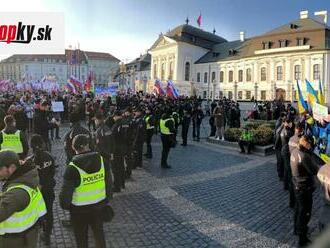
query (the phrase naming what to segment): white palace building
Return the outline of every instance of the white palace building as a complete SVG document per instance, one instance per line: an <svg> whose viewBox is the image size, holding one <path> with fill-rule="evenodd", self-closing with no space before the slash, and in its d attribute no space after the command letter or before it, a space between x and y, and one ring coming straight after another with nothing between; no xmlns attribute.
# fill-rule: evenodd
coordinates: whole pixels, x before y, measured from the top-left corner
<svg viewBox="0 0 330 248"><path fill-rule="evenodd" d="M136 84L134 88L146 88L151 93L155 80L159 79L164 82L171 78L182 95L195 95L211 99L225 97L237 100L249 100L253 98L259 100L272 100L276 98L281 98L287 101L295 100L296 81L301 79L301 89L305 91L304 79L307 78L317 89L319 80L323 83L326 94L326 100L330 104L330 29L327 25L327 11L315 12L312 17L307 11L301 11L299 19L255 37L246 38L244 32L240 32L240 39L235 41L229 41L213 33L185 24L177 27L165 34L161 34L149 50L151 56L149 84L142 87Z"/></svg>

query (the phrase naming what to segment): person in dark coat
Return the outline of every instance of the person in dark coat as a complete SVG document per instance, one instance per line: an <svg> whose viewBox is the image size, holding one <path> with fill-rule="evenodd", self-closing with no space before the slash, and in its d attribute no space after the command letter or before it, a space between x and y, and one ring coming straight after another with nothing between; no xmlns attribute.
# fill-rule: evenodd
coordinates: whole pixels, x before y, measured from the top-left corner
<svg viewBox="0 0 330 248"><path fill-rule="evenodd" d="M41 136L46 144L47 150L50 151L51 151L51 145L49 137L49 131L51 128L52 127L50 123L48 118L49 116L49 105L47 101L42 101L40 104L39 108L36 110L34 118L34 133L37 134L41 135Z"/></svg>
<svg viewBox="0 0 330 248"><path fill-rule="evenodd" d="M299 246L305 246L310 243L310 241L307 236L308 232L308 224L310 220L312 211L313 199L313 193L316 189L314 178L318 171L321 164L317 164L315 159L313 159L313 137L304 135L300 138L299 143L299 148L294 150L293 151L290 158L291 164L292 176L292 180L294 188L294 192L296 201L294 219L294 233L299 235Z"/></svg>
<svg viewBox="0 0 330 248"><path fill-rule="evenodd" d="M138 168L136 167L142 168L143 158L142 160L143 152L143 144L145 140L146 134L146 124L143 117L141 108L137 108L134 113L134 121L133 119L135 131L135 135L133 143L133 150L135 161L134 168Z"/></svg>
<svg viewBox="0 0 330 248"><path fill-rule="evenodd" d="M31 138L32 155L28 157L24 163L24 165L31 165L37 168L38 173L40 182L40 190L43 196L46 205L47 211L43 225L43 236L41 236L42 240L44 241L45 245L50 245L50 238L53 228L53 203L55 199L55 195L54 190L56 183L55 178L55 161L51 154L46 150L46 146L41 136L39 135L33 135Z"/></svg>
<svg viewBox="0 0 330 248"><path fill-rule="evenodd" d="M189 128L191 120L191 115L189 111L185 109L184 112L182 120L182 139L183 141L181 145L183 146L187 146L187 140Z"/></svg>
<svg viewBox="0 0 330 248"><path fill-rule="evenodd" d="M144 118L144 119L146 123L146 130L145 137L146 137L145 141L147 146L147 150L145 154L143 155L147 158L152 158L152 147L151 145L152 137L154 133L155 123L155 119L151 111L151 109L147 108L146 110L146 114Z"/></svg>

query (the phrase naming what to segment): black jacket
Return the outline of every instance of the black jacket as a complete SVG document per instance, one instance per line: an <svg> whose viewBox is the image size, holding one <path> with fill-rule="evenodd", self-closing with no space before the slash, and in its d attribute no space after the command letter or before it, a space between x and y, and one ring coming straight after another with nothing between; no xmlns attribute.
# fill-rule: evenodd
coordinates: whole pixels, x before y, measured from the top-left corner
<svg viewBox="0 0 330 248"><path fill-rule="evenodd" d="M49 141L48 140L48 134L51 127L48 117L49 116L49 112L46 111L36 110L34 120L34 132L37 134L41 135L45 142Z"/></svg>
<svg viewBox="0 0 330 248"><path fill-rule="evenodd" d="M51 191L53 191L56 183L55 178L55 163L54 159L51 154L47 151L36 151L35 153L30 156L26 159L25 164L30 165L36 167L38 172L40 184L40 188L42 192Z"/></svg>
<svg viewBox="0 0 330 248"><path fill-rule="evenodd" d="M318 174L317 173L321 164L318 164L316 160L312 157L314 156L313 152L309 151L304 148L300 146L298 149L293 150L290 158L292 174L292 181L294 185L295 188L299 190L314 189L315 187L314 176Z"/></svg>
<svg viewBox="0 0 330 248"><path fill-rule="evenodd" d="M68 210L72 213L90 213L90 211L97 211L103 208L107 201L109 196L107 196L105 200L95 204L83 206L75 206L71 204L74 191L80 184L80 175L77 169L72 166L68 165L66 168L64 175L64 179L62 187L59 198L60 198L60 205L63 209ZM101 166L101 158L99 153L95 152L89 152L80 154L73 157L72 162L81 169L88 173L94 173L100 170ZM109 186L107 180L105 180L107 188Z"/></svg>
<svg viewBox="0 0 330 248"><path fill-rule="evenodd" d="M95 147L96 151L100 153L103 157L110 158L111 154L113 153L111 150L111 140L112 132L110 128L105 124L101 124L97 129L94 136L95 138Z"/></svg>
<svg viewBox="0 0 330 248"><path fill-rule="evenodd" d="M289 154L289 146L288 144L290 139L294 134L294 129L292 128L286 128L284 127L280 133L281 145L281 152L284 154Z"/></svg>

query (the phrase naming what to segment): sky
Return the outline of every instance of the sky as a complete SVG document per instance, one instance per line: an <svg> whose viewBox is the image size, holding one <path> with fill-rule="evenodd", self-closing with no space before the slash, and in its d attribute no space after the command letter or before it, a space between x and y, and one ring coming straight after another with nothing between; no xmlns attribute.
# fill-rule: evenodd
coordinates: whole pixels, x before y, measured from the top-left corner
<svg viewBox="0 0 330 248"><path fill-rule="evenodd" d="M70 46L77 47L79 42L80 49L89 51L108 52L124 62L128 62L146 52L156 40L161 32L165 33L170 29L185 23L185 20L188 16L191 25L198 26L196 21L200 13L202 17L201 29L211 32L215 28L217 34L229 40L239 39L239 31L246 31L246 38L261 34L298 18L300 10L308 10L310 15L319 10L330 10L330 0L278 0L274 1L256 0L8 0L0 0L1 12L10 11L18 12L35 11L64 12L65 20L65 39L66 49Z"/></svg>

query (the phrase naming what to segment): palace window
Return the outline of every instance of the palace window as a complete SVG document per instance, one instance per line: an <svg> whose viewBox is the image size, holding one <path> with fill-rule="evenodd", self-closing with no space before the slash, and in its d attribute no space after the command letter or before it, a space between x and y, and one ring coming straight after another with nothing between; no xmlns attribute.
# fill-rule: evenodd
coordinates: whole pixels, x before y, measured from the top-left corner
<svg viewBox="0 0 330 248"><path fill-rule="evenodd" d="M260 80L262 81L266 81L267 80L266 73L266 67L262 67L261 70L261 75Z"/></svg>
<svg viewBox="0 0 330 248"><path fill-rule="evenodd" d="M295 65L294 68L294 76L295 80L300 80L301 78L301 66L299 65Z"/></svg>
<svg viewBox="0 0 330 248"><path fill-rule="evenodd" d="M246 99L249 99L247 100L251 99L251 91L246 91Z"/></svg>
<svg viewBox="0 0 330 248"><path fill-rule="evenodd" d="M238 73L238 82L242 82L243 80L243 70L239 70Z"/></svg>
<svg viewBox="0 0 330 248"><path fill-rule="evenodd" d="M206 99L207 97L207 91L203 91L203 98Z"/></svg>
<svg viewBox="0 0 330 248"><path fill-rule="evenodd" d="M154 64L153 77L155 80L157 77L157 64Z"/></svg>
<svg viewBox="0 0 330 248"><path fill-rule="evenodd" d="M184 76L185 80L185 81L189 81L190 79L190 64L191 63L187 62L185 64L185 75L184 73L185 77Z"/></svg>
<svg viewBox="0 0 330 248"><path fill-rule="evenodd" d="M261 100L266 100L266 92L267 91L263 90L261 92Z"/></svg>
<svg viewBox="0 0 330 248"><path fill-rule="evenodd" d="M246 71L246 81L250 82L252 78L251 74L251 70L249 67Z"/></svg>
<svg viewBox="0 0 330 248"><path fill-rule="evenodd" d="M234 71L230 70L228 76L228 80L229 82L233 82L233 72Z"/></svg>
<svg viewBox="0 0 330 248"><path fill-rule="evenodd" d="M232 91L228 91L228 99L232 100L231 99L233 98L233 94Z"/></svg>
<svg viewBox="0 0 330 248"><path fill-rule="evenodd" d="M269 42L265 42L261 43L263 44L263 49L271 49L272 46L272 42L268 41Z"/></svg>
<svg viewBox="0 0 330 248"><path fill-rule="evenodd" d="M306 39L304 38L297 38L297 46L302 46L306 44Z"/></svg>
<svg viewBox="0 0 330 248"><path fill-rule="evenodd" d="M279 81L283 80L283 67L281 66L277 66L277 80Z"/></svg>
<svg viewBox="0 0 330 248"><path fill-rule="evenodd" d="M223 91L219 91L219 99L222 99L223 97Z"/></svg>
<svg viewBox="0 0 330 248"><path fill-rule="evenodd" d="M206 77L208 77L208 73L206 71L204 74L204 83L207 83L208 82L208 78Z"/></svg>
<svg viewBox="0 0 330 248"><path fill-rule="evenodd" d="M286 40L279 40L279 44L280 48L287 47L288 41Z"/></svg>
<svg viewBox="0 0 330 248"><path fill-rule="evenodd" d="M199 71L197 74L197 82L200 82L201 80L201 76Z"/></svg>
<svg viewBox="0 0 330 248"><path fill-rule="evenodd" d="M320 78L320 66L319 64L315 64L314 66L313 64L313 79L315 80L319 80Z"/></svg>
<svg viewBox="0 0 330 248"><path fill-rule="evenodd" d="M211 81L214 82L215 82L216 73L214 72L212 72L211 77Z"/></svg>
<svg viewBox="0 0 330 248"><path fill-rule="evenodd" d="M165 63L162 63L161 66L161 80L164 80L165 78Z"/></svg>
<svg viewBox="0 0 330 248"><path fill-rule="evenodd" d="M238 91L238 100L242 100L242 91Z"/></svg>
<svg viewBox="0 0 330 248"><path fill-rule="evenodd" d="M169 64L169 79L172 80L173 78L173 64L172 60Z"/></svg>
<svg viewBox="0 0 330 248"><path fill-rule="evenodd" d="M224 72L222 71L220 71L220 77L219 75L220 81L221 82L225 81L224 80Z"/></svg>

